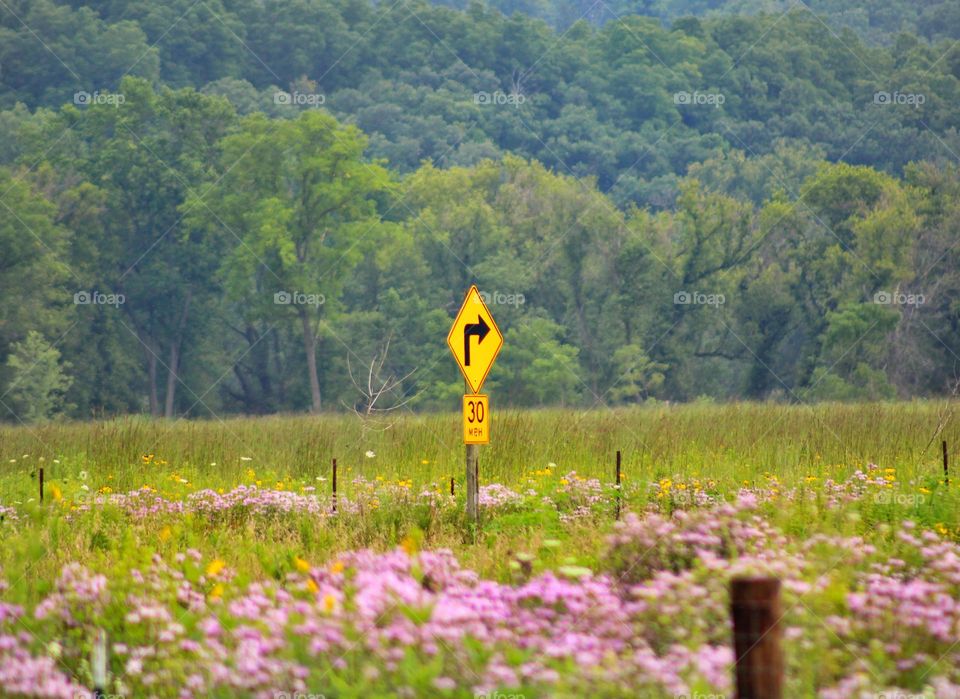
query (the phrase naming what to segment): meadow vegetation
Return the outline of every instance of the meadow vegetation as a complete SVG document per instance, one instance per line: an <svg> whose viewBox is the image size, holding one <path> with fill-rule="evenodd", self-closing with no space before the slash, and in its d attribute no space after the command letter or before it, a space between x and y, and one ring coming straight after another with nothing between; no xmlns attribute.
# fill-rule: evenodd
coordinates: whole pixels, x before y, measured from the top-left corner
<svg viewBox="0 0 960 699"><path fill-rule="evenodd" d="M960 624L960 526L957 484L944 482L939 443L957 441L951 403L791 406L753 404L660 406L612 411L503 411L494 422L494 443L481 450L481 522L472 527L462 513L463 452L457 415L411 415L375 425L345 415L171 422L128 419L88 424L67 423L0 430L0 581L0 674L14 696L72 696L92 686L90 653L101 631L109 638L110 688L133 696L279 696L278 692L310 691L328 696L472 696L499 691L533 696L579 696L589 687L599 696L679 697L698 692L732 693L727 584L734 573L770 573L784 580L790 696L846 697L896 687L919 696L952 697L959 689L954 641ZM619 493L613 484L614 452L622 449L624 480ZM330 461L340 465L336 512L330 493ZM39 467L45 470L45 502L37 503ZM42 689L40 674L61 682Z"/></svg>

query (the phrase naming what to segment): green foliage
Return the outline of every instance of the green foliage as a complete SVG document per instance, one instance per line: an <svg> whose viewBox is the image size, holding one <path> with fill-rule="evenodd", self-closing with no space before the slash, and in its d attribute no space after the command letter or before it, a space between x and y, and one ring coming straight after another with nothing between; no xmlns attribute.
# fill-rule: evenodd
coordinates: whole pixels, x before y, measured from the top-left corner
<svg viewBox="0 0 960 699"><path fill-rule="evenodd" d="M366 142L356 127L342 126L326 113L308 110L296 120L272 123L259 113L245 118L236 131L220 143L223 172L211 175L205 194L185 203L185 211L196 210L195 225L215 237L222 226L240 242L226 257L220 271L232 301L248 306L245 317L256 320L274 319L286 313L300 324L305 350L313 411L321 409L321 393L316 359L317 347L324 332L324 321L335 313L344 282L365 251L378 244L380 223L377 198L391 190L390 175L381 165L361 161Z"/></svg>
<svg viewBox="0 0 960 699"><path fill-rule="evenodd" d="M31 331L22 342L15 343L7 360L11 381L6 393L13 413L21 422L30 423L48 420L62 413L66 408L64 397L73 380L66 373L70 365L61 361L60 351L45 340L39 332Z"/></svg>
<svg viewBox="0 0 960 699"><path fill-rule="evenodd" d="M829 31L804 8L766 15L759 4L643 3L618 21L593 13L560 37L541 21L474 3L462 11L418 2L406 9L364 2L174 3L162 7L118 0L58 4L45 0L0 11L0 104L0 291L13 301L0 310L0 393L13 385L7 355L31 330L55 339L73 378L67 397L73 416L141 412L172 417L329 408L357 411L369 429L389 429L394 411L455 409L463 385L442 341L466 287L478 284L508 341L490 380L498 405L627 404L650 400L874 398L943 394L954 389L960 321L957 231L960 176L942 155L957 149L958 51L905 33L881 40L897 18L937 40L929 20L945 10L865 7L863 16L841 12L842 3L818 2L828 21L857 29ZM508 6L561 23L589 9L543 2ZM69 303L80 292L121 295L123 304ZM882 103L874 94L923 95L923 104ZM73 101L73 92L99 92L112 100ZM706 104L680 99L683 93L724 97Z"/></svg>
<svg viewBox="0 0 960 699"><path fill-rule="evenodd" d="M0 62L4 67L0 80L0 104L11 108L17 101L52 106L73 102L77 92L91 93L114 88L120 77L128 74L153 79L158 77L159 62L157 49L149 43L141 26L136 22L121 18L115 22L104 21L89 7L72 8L50 0L39 0L35 2L19 2L6 6L0 14Z"/></svg>
<svg viewBox="0 0 960 699"><path fill-rule="evenodd" d="M69 271L63 260L67 247L68 231L57 225L55 207L29 182L4 168L0 168L0 189L4 192L0 209L0 294L6 301L0 305L0 386L5 386L10 380L6 363L12 344L25 338L29 330L36 330L53 336L61 334L68 328L66 306L73 293L68 294L65 284Z"/></svg>
<svg viewBox="0 0 960 699"><path fill-rule="evenodd" d="M616 382L609 390L610 398L615 402L633 403L641 401L651 396L662 384L664 380L664 371L668 368L668 364L652 361L640 346L634 344L621 347L614 353L613 362L619 376Z"/></svg>
<svg viewBox="0 0 960 699"><path fill-rule="evenodd" d="M748 2L725 4L723 12L702 20L676 22L669 28L635 13L671 18L707 10L694 2L606 8L568 7L556 16L595 20L601 28L581 22L559 37L545 23L520 14L509 17L476 3L462 13L418 1L407 14L395 6L354 2L188 3L95 2L73 9L46 2L28 4L23 23L7 17L11 69L0 88L0 105L61 106L77 91L115 90L126 73L227 96L242 114L255 110L291 116L299 107L275 103L278 90L310 94L343 121L353 123L369 135L371 156L385 158L401 172L414 171L426 157L436 163L468 165L509 151L538 160L558 171L591 176L619 202L666 207L676 194L674 183L688 168L733 148L761 157L780 152L785 139L797 149L818 148L829 156L896 172L912 160L940 158L956 146L957 49L945 41L937 45L891 38L904 28L891 18L914 21L915 9L903 2L889 12L872 7L870 23L852 23L868 35L887 27L889 46L873 47L848 30L827 31L806 5L791 12ZM925 96L923 105L873 104L874 93L897 91ZM677 103L678 93L723 94L724 102L715 106ZM503 104L475 99L481 93L520 96L523 101ZM843 26L851 15L826 2L824 9ZM66 75L74 82L98 77L92 84L61 88ZM773 176L789 175L790 165L769 164ZM33 26L48 45L48 52L27 29ZM539 13L536 5L504 8ZM739 7L749 14L730 17Z"/></svg>
<svg viewBox="0 0 960 699"><path fill-rule="evenodd" d="M503 365L498 374L498 378L492 389L494 393L500 393L498 387L508 385L512 403L523 405L563 404L573 402L581 389L576 347L561 343L562 328L548 319L533 317L508 330L505 339L511 349L509 355L505 355Z"/></svg>

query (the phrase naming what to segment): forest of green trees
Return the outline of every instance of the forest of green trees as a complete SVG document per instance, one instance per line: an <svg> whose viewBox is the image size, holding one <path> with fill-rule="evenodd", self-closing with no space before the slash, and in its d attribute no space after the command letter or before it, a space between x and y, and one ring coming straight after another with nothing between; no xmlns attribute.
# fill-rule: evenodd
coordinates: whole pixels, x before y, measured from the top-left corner
<svg viewBox="0 0 960 699"><path fill-rule="evenodd" d="M681 1L430 3L356 0L75 0L4 0L0 13L0 420L25 421L138 412L165 416L388 408L453 409L464 387L444 341L452 318L471 282L482 290L507 340L487 386L499 405L619 405L653 400L762 399L793 401L903 398L953 393L960 378L960 12L956 3Z"/></svg>

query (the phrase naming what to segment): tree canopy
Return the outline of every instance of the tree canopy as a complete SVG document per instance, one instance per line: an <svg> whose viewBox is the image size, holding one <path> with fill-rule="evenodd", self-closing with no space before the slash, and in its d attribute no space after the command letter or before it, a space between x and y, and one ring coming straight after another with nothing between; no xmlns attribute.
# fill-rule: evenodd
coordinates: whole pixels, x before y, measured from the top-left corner
<svg viewBox="0 0 960 699"><path fill-rule="evenodd" d="M173 2L19 0L0 8L0 283L7 304L0 310L0 409L8 420L140 412L167 416L333 409L370 411L372 383L391 387L380 408L453 409L463 385L443 341L466 287L478 284L507 339L489 382L502 405L583 405L698 399L846 400L939 395L956 389L960 325L958 253L960 47L954 46L947 3L918 6L818 2L796 10L771 3L652 2L608 5L604 17L558 2L444 5L336 0Z"/></svg>

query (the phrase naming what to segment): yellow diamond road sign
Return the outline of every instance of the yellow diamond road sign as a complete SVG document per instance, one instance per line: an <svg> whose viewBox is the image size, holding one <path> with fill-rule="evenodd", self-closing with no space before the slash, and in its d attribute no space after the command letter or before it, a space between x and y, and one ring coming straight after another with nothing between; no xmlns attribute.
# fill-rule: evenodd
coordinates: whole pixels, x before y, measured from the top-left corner
<svg viewBox="0 0 960 699"><path fill-rule="evenodd" d="M464 376L473 393L479 392L503 344L503 337L475 285L468 291L447 338L448 345L457 361Z"/></svg>

